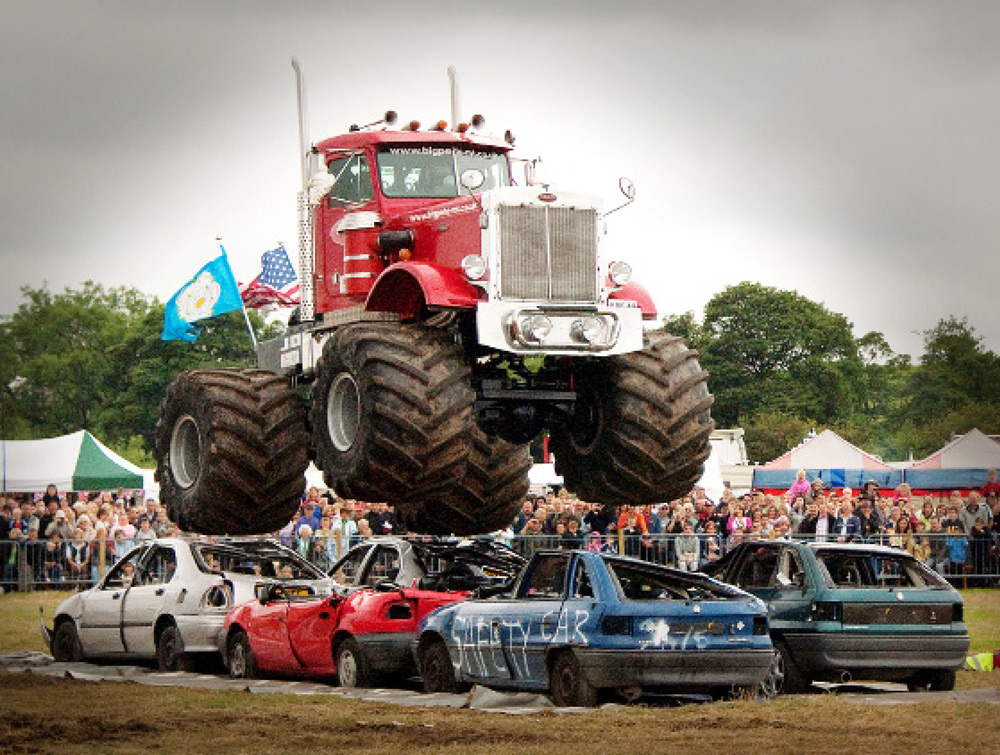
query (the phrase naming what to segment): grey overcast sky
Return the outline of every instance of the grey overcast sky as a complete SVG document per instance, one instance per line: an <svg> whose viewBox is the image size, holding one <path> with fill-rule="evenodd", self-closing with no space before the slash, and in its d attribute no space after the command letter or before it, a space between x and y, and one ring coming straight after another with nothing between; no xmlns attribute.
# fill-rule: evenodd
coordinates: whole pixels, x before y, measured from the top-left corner
<svg viewBox="0 0 1000 755"><path fill-rule="evenodd" d="M463 113L483 112L491 131L514 130L521 156L542 156L544 175L554 187L589 192L616 204L618 176L628 175L639 189L636 204L608 219L611 256L629 260L665 314L701 309L715 293L744 279L798 292L851 319L857 336L879 329L897 352L922 353L921 332L948 315L966 316L992 350L1000 351L1000 318L995 316L1000 264L1000 2L903 0L815 2L770 0L610 2L340 2L0 0L0 314L17 309L22 284L61 291L91 278L107 285L129 285L165 300L216 251L215 236L223 236L238 279L255 276L261 253L279 240L295 249L295 195L299 182L292 54L303 60L308 77L312 134L317 141L391 108L425 123L450 116L446 68L453 63L460 73Z"/></svg>

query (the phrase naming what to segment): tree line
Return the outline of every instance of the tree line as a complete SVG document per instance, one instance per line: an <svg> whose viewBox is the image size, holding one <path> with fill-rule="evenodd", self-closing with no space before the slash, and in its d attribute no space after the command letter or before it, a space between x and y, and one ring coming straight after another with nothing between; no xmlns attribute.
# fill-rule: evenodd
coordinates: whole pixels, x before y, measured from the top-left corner
<svg viewBox="0 0 1000 755"><path fill-rule="evenodd" d="M855 444L887 459L921 458L937 449L952 436L978 426L985 433L1000 433L1000 357L988 350L967 319L949 317L924 333L924 353L916 360L892 350L882 333L872 331L856 339L850 320L795 292L744 282L717 293L707 304L699 323L692 312L665 317L663 330L685 337L699 352L716 402L712 412L719 427L744 427L749 456L756 461L769 461L798 443L812 429L831 428ZM0 324L0 432L4 438L42 438L86 429L136 464L153 465L152 437L164 389L180 371L201 367L253 367L256 361L242 314L237 311L203 322L203 334L193 343L161 340L164 304L132 287L108 288L89 282L56 294L45 288L22 287L22 304ZM267 324L257 311L248 313L259 340L280 334L281 323Z"/></svg>

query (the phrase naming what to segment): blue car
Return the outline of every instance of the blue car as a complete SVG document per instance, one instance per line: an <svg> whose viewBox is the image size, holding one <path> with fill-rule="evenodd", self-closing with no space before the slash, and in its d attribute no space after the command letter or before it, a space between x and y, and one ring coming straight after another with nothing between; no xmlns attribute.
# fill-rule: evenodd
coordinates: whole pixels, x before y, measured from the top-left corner
<svg viewBox="0 0 1000 755"><path fill-rule="evenodd" d="M758 598L707 577L612 554L566 551L537 551L508 591L439 608L423 620L415 651L427 692L453 692L473 683L501 690L547 692L559 706L594 706L605 693L616 691L629 700L646 691L722 695L747 690L755 694L771 669L775 657L769 637L765 607Z"/></svg>

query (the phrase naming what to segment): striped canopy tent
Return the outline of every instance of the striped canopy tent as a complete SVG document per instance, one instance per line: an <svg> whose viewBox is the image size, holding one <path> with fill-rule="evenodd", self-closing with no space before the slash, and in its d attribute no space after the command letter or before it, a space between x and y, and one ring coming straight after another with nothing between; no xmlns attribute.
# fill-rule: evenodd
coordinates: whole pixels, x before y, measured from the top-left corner
<svg viewBox="0 0 1000 755"><path fill-rule="evenodd" d="M55 484L60 492L101 490L114 488L143 489L143 474L141 469L113 452L84 429L68 435L38 440L0 441L3 464L3 491L25 493L44 492L48 484Z"/></svg>
<svg viewBox="0 0 1000 755"><path fill-rule="evenodd" d="M967 490L980 488L987 482L989 470L1000 469L1000 444L977 429L973 429L957 438L926 458L913 464L905 473L907 483L915 490Z"/></svg>
<svg viewBox="0 0 1000 755"><path fill-rule="evenodd" d="M754 468L753 473L753 488L776 492L789 489L795 480L799 470L805 470L808 481L820 477L828 487L843 487L860 488L866 481L873 480L883 488L893 488L902 482L902 472L848 442L832 430L827 429L772 461Z"/></svg>

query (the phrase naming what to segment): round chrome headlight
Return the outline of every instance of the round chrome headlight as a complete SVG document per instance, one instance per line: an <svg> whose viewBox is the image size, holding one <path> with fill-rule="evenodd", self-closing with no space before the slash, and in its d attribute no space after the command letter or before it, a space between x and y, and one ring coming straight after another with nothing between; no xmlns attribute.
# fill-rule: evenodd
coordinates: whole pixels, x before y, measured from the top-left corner
<svg viewBox="0 0 1000 755"><path fill-rule="evenodd" d="M552 322L550 318L544 315L533 315L522 320L521 327L522 331L527 337L536 341L544 340L552 331Z"/></svg>
<svg viewBox="0 0 1000 755"><path fill-rule="evenodd" d="M486 263L482 256L476 254L472 254L464 257L461 262L461 266L467 277L471 280L479 280L483 278L487 269Z"/></svg>
<svg viewBox="0 0 1000 755"><path fill-rule="evenodd" d="M624 262L616 261L609 266L609 276L612 282L617 286L623 286L628 283L632 276L631 266Z"/></svg>
<svg viewBox="0 0 1000 755"><path fill-rule="evenodd" d="M573 336L579 340L592 344L599 343L603 343L605 339L605 324L601 318L590 316L575 321L571 329Z"/></svg>

